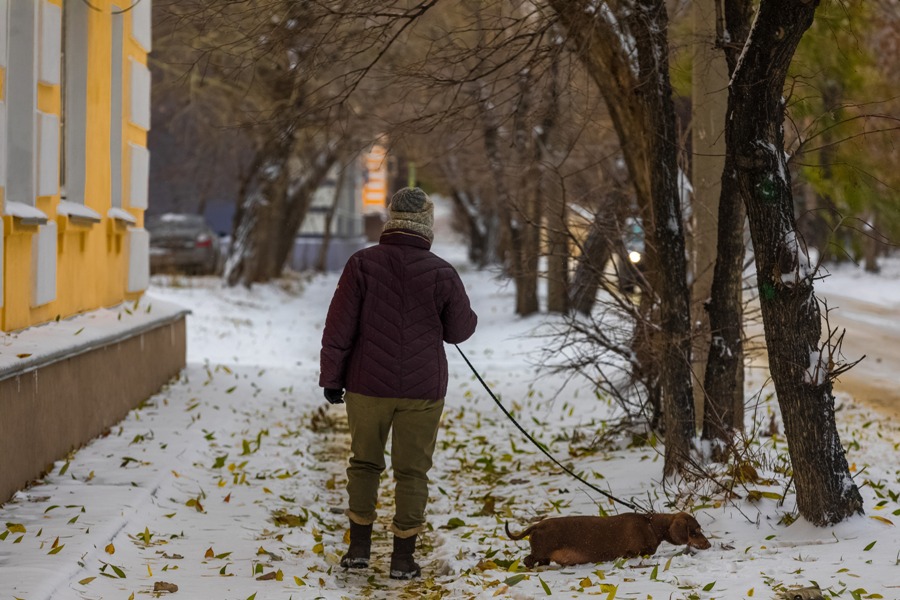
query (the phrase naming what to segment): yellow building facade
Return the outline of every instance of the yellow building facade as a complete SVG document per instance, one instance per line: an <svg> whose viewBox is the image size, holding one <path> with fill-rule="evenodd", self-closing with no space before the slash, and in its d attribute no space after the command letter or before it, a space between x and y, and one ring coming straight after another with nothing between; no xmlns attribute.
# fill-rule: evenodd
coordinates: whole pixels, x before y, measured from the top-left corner
<svg viewBox="0 0 900 600"><path fill-rule="evenodd" d="M138 298L149 284L149 236L143 228L143 215L147 207L149 159L146 136L150 126L150 76L146 57L151 48L151 0L0 0L0 249L0 331L16 331L56 319Z"/></svg>
<svg viewBox="0 0 900 600"><path fill-rule="evenodd" d="M149 236L143 226L148 194L150 87L147 53L151 50L151 0L0 0L0 433L0 504L41 475L48 465L107 430L182 371L186 358L186 310L159 302L132 311L149 283Z"/></svg>

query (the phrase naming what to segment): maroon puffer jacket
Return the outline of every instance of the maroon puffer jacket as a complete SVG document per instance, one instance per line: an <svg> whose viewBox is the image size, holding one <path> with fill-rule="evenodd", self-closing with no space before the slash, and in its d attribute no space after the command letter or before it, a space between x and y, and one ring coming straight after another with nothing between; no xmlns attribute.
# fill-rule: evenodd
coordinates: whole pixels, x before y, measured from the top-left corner
<svg viewBox="0 0 900 600"><path fill-rule="evenodd" d="M322 341L320 387L345 390L374 397L422 399L440 399L445 397L448 383L448 368L443 343L461 343L473 334L478 320L455 268L429 251L429 240L404 230L393 230L383 234L378 245L360 251L351 256L343 272L328 311Z"/></svg>

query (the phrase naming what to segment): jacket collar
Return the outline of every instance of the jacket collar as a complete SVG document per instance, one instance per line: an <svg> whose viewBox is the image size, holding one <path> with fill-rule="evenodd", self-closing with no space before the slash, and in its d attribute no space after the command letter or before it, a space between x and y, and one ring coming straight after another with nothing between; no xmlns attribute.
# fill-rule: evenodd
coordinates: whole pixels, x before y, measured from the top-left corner
<svg viewBox="0 0 900 600"><path fill-rule="evenodd" d="M380 237L379 244L396 245L406 245L428 250L430 251L431 243L428 239L417 233L406 229L392 229L383 232Z"/></svg>

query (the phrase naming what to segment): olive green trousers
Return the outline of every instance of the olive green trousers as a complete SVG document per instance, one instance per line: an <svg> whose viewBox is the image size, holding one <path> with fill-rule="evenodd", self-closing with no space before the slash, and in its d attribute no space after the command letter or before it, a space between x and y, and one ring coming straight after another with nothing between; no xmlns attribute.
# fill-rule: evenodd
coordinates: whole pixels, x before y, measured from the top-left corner
<svg viewBox="0 0 900 600"><path fill-rule="evenodd" d="M432 461L440 419L445 400L431 400L379 398L346 392L345 401L351 438L351 454L347 471L348 481L349 509L347 513L351 520L364 526L375 522L380 477L385 468L385 450L389 431L391 435L391 464L395 481L395 513L392 524L393 533L400 538L409 537L423 531L425 522L425 509L428 498L428 472L432 466Z"/></svg>

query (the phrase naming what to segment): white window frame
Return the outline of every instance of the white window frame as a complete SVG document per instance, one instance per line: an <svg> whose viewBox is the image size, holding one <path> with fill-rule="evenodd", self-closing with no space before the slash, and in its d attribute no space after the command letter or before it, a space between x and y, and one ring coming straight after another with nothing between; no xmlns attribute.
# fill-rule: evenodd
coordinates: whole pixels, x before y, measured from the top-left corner
<svg viewBox="0 0 900 600"><path fill-rule="evenodd" d="M46 224L38 226L38 232L32 236L32 271L33 277L32 300L32 307L39 307L56 300L57 288L56 284L57 274L57 223L50 219Z"/></svg>
<svg viewBox="0 0 900 600"><path fill-rule="evenodd" d="M8 0L0 0L0 67L7 67L8 26Z"/></svg>
<svg viewBox="0 0 900 600"><path fill-rule="evenodd" d="M142 49L149 53L152 49L152 5L151 0L138 0L137 3L131 11L131 33L132 37Z"/></svg>
<svg viewBox="0 0 900 600"><path fill-rule="evenodd" d="M129 119L131 123L145 130L149 130L151 125L151 109L150 104L151 74L148 68L142 63L131 57L129 61L130 71L130 104Z"/></svg>
<svg viewBox="0 0 900 600"><path fill-rule="evenodd" d="M6 189L7 183L7 160L6 156L7 152L7 118L6 103L0 99L0 188Z"/></svg>
<svg viewBox="0 0 900 600"><path fill-rule="evenodd" d="M128 227L128 277L126 290L131 293L145 291L149 285L149 232L143 228L137 227Z"/></svg>
<svg viewBox="0 0 900 600"><path fill-rule="evenodd" d="M6 124L6 106L5 97L0 99L0 186L6 193L6 157L7 147ZM4 70L4 80L7 63L8 25L8 0L0 0L0 65ZM4 221L0 217L0 308L4 307L4 238L5 228ZM4 93L6 87L4 84Z"/></svg>
<svg viewBox="0 0 900 600"><path fill-rule="evenodd" d="M85 204L85 196L87 136L87 76L88 44L87 39L89 6L80 1L67 1L63 13L64 21L64 50L63 115L61 133L63 139L62 156L62 175L65 200L78 204Z"/></svg>
<svg viewBox="0 0 900 600"><path fill-rule="evenodd" d="M62 7L45 0L40 0L39 34L38 45L38 81L48 85L59 85L61 81L62 21Z"/></svg>
<svg viewBox="0 0 900 600"><path fill-rule="evenodd" d="M14 2L9 4L7 69L4 88L7 112L6 157L7 174L4 213L9 214L8 203L15 202L32 207L36 204L36 153L38 144L36 127L37 87L37 46L40 3Z"/></svg>
<svg viewBox="0 0 900 600"><path fill-rule="evenodd" d="M4 262L3 258L4 250L4 230L5 226L2 218L0 218L0 308L4 307Z"/></svg>
<svg viewBox="0 0 900 600"><path fill-rule="evenodd" d="M135 144L129 143L130 166L129 179L129 207L144 210L148 209L148 194L150 154L147 148Z"/></svg>
<svg viewBox="0 0 900 600"><path fill-rule="evenodd" d="M58 115L37 111L38 153L37 196L53 196L59 192L59 176L60 124Z"/></svg>
<svg viewBox="0 0 900 600"><path fill-rule="evenodd" d="M111 208L122 208L123 184L122 180L124 125L123 113L124 109L124 15L115 11L121 11L121 7L114 4L111 8L113 12L112 16L111 41L111 100L110 123L110 164Z"/></svg>

